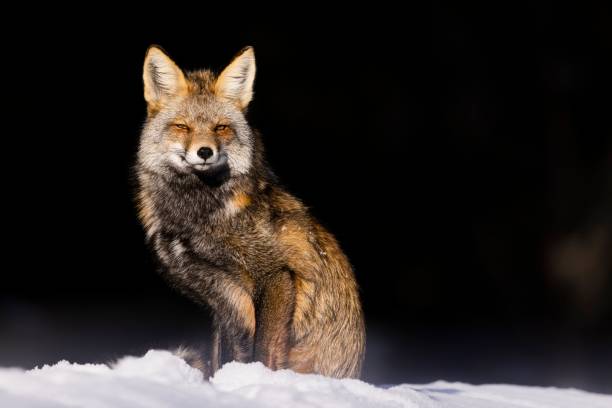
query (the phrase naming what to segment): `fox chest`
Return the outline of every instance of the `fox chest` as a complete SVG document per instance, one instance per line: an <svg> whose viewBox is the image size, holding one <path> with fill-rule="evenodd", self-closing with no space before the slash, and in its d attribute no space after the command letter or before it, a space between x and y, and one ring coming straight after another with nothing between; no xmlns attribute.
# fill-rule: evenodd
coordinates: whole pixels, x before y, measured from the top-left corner
<svg viewBox="0 0 612 408"><path fill-rule="evenodd" d="M279 249L277 249L273 224L266 221L269 217L251 207L247 209L228 205L236 200L223 200L225 205L211 205L211 200L200 200L194 201L167 192L153 195L156 199L151 200L152 217L150 240L158 257L165 266L172 269L183 268L197 264L207 264L229 272L238 270L246 271L254 277L278 266L281 258Z"/></svg>
<svg viewBox="0 0 612 408"><path fill-rule="evenodd" d="M242 273L246 272L254 278L269 270L278 268L280 257L274 246L271 234L266 231L245 225L238 227L215 228L166 229L162 227L153 240L154 248L159 258L167 268L178 269L200 265L215 267L231 273Z"/></svg>

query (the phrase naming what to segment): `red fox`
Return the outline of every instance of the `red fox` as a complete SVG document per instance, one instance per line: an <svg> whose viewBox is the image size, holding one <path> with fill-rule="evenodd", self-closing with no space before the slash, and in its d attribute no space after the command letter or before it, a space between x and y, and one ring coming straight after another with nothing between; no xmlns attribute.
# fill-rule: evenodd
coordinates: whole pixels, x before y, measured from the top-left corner
<svg viewBox="0 0 612 408"><path fill-rule="evenodd" d="M214 328L208 376L227 361L260 361L272 369L288 368L303 373L316 373L336 377L359 377L365 349L365 327L356 281L349 262L336 241L308 212L302 203L283 189L266 163L261 138L249 125L245 117L246 110L252 98L256 67L253 47L244 48L218 76L207 69L184 73L159 46L151 46L147 51L144 64L144 96L147 103L147 118L142 131L136 167L138 181L137 204L148 241L161 262L164 276L174 287L195 301L211 308Z"/></svg>

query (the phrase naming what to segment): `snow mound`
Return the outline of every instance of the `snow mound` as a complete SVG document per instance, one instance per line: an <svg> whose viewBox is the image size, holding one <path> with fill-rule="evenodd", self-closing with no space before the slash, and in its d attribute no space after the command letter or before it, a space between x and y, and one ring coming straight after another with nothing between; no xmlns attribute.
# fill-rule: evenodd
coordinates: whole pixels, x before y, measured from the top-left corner
<svg viewBox="0 0 612 408"><path fill-rule="evenodd" d="M222 407L404 407L432 408L443 407L528 407L533 408L568 407L612 408L612 397L570 389L541 388L504 385L489 385L475 386L459 383L437 382L425 385L401 385L385 389L353 379L338 380L316 375L304 375L285 370L273 372L259 363L244 364L228 363L208 382L204 380L202 374L169 352L152 350L142 357L126 357L111 366L100 364L72 364L64 360L54 365L26 371L18 369L0 369L0 407L73 407L112 408L199 407L207 406Z"/></svg>

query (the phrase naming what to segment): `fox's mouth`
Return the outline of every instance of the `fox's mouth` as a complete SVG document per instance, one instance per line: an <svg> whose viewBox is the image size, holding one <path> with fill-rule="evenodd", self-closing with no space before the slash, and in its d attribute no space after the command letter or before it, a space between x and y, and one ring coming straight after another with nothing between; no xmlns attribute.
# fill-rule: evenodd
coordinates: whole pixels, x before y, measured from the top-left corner
<svg viewBox="0 0 612 408"><path fill-rule="evenodd" d="M227 166L228 158L226 154L219 155L217 160L211 163L195 164L187 164L194 170L198 172L202 172L215 171L222 168Z"/></svg>
<svg viewBox="0 0 612 408"><path fill-rule="evenodd" d="M230 168L228 162L228 156L222 152L214 162L208 163L198 163L194 164L189 162L185 157L179 155L184 170L191 173L199 178L204 183L210 186L217 187L221 185L230 178Z"/></svg>
<svg viewBox="0 0 612 408"><path fill-rule="evenodd" d="M220 154L215 162L193 163L189 162L183 155L179 155L180 159L182 163L185 167L190 169L195 172L201 173L208 172L215 172L227 167L228 163L228 158L226 154Z"/></svg>

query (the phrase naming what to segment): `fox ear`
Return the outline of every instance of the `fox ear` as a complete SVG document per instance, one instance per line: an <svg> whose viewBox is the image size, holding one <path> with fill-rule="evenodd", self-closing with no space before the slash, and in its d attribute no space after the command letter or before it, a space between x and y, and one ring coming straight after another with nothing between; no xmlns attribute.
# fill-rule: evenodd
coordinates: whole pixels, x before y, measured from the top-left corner
<svg viewBox="0 0 612 408"><path fill-rule="evenodd" d="M169 99L174 97L183 95L187 93L187 83L184 75L181 69L164 52L160 47L153 45L148 50L145 59L143 71L144 89L144 95L145 99L150 106L159 106Z"/></svg>
<svg viewBox="0 0 612 408"><path fill-rule="evenodd" d="M215 93L219 96L235 102L240 109L245 109L251 100L253 93L253 86L256 68L254 51L252 47L245 47L221 73L215 83Z"/></svg>

